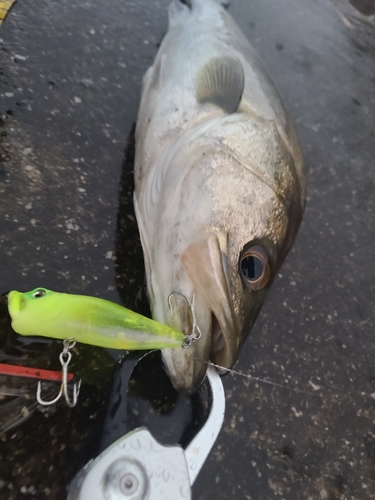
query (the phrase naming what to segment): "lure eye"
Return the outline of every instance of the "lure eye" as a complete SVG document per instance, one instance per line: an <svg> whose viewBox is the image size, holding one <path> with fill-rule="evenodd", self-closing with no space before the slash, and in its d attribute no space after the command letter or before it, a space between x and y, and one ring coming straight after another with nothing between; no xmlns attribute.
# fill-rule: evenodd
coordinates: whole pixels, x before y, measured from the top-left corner
<svg viewBox="0 0 375 500"><path fill-rule="evenodd" d="M249 289L254 290L260 290L268 283L270 276L270 267L269 260L267 255L261 246L257 245L251 247L244 251L240 257L239 264L239 268L244 282Z"/></svg>
<svg viewBox="0 0 375 500"><path fill-rule="evenodd" d="M46 294L46 290L44 289L36 289L33 293L32 295L34 298L38 298L44 296Z"/></svg>

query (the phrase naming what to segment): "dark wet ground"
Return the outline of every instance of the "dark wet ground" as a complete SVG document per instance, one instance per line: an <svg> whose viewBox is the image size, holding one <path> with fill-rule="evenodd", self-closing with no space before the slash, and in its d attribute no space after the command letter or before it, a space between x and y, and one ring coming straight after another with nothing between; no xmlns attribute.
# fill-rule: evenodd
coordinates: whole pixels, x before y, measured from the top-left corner
<svg viewBox="0 0 375 500"><path fill-rule="evenodd" d="M375 319L374 315L375 279L375 20L362 15L344 0L264 0L260 1L234 0L229 10L256 48L296 122L309 173L308 198L304 220L295 245L272 288L266 304L234 368L287 386L284 390L234 375L223 378L228 404L224 428L213 451L194 486L194 499L362 499L375 498ZM0 292L44 286L57 290L101 296L132 308L143 281L142 259L132 207L132 133L139 101L141 77L151 63L167 25L167 0L155 2L118 0L77 2L73 1L19 0L0 29L0 103L1 107L0 210ZM85 379L79 405L72 411L61 403L53 414L37 412L26 422L0 436L0 499L63 499L68 480L99 448L114 366L107 354L84 345L74 356L73 370ZM22 362L42 367L56 366L60 345L34 344L24 347L11 331L2 305L0 362ZM142 390L142 374L133 400L132 424L137 425L153 406L137 396ZM175 396L156 407L164 418L170 418ZM360 11L371 14L372 2L357 2ZM147 425L159 432L155 419L147 416Z"/></svg>

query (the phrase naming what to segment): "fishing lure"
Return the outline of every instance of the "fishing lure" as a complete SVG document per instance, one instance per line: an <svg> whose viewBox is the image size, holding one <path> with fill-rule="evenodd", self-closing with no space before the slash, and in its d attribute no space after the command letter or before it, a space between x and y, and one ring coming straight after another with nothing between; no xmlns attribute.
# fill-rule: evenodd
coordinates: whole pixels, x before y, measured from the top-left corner
<svg viewBox="0 0 375 500"><path fill-rule="evenodd" d="M43 336L62 340L72 336L78 342L102 347L127 350L137 350L182 347L185 339L184 333L150 319L112 302L102 299L88 296L54 292L44 288L37 288L28 292L11 291L8 295L8 308L12 321L12 328L16 333L27 336Z"/></svg>

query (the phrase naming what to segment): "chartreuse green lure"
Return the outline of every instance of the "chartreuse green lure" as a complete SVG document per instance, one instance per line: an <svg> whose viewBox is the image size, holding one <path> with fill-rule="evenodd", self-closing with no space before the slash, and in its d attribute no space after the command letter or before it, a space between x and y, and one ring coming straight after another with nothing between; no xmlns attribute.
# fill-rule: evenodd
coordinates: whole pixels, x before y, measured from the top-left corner
<svg viewBox="0 0 375 500"><path fill-rule="evenodd" d="M88 296L60 293L41 288L37 288L31 291L23 293L16 291L8 292L8 308L12 321L12 329L19 334L29 336L42 336L59 339L73 337L78 342L108 348L131 350L136 350L181 347L184 340L183 333L134 312L119 305L103 299Z"/></svg>

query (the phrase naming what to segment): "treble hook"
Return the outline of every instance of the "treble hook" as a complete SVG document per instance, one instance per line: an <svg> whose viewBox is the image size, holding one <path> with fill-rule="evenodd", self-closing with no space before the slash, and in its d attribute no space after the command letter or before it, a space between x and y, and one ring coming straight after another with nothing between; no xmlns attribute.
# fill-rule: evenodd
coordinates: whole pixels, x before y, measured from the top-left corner
<svg viewBox="0 0 375 500"><path fill-rule="evenodd" d="M64 395L65 400L68 406L72 407L76 406L81 385L81 380L73 386L73 398L71 401L68 391L68 367L72 357L72 355L69 351L74 347L76 343L75 339L71 338L66 338L63 343L64 347L63 350L60 354L59 358L62 368L62 380L60 390L56 397L52 400L44 401L41 396L41 381L38 382L37 393L36 397L39 404L45 406L51 405L55 403Z"/></svg>
<svg viewBox="0 0 375 500"><path fill-rule="evenodd" d="M179 295L184 298L187 302L189 307L191 317L192 325L192 332L190 335L186 335L182 347L187 348L191 346L193 342L201 338L201 331L197 324L196 319L194 307L195 293L193 295L191 302L184 294L180 292L175 291L170 293L168 297L168 302L169 310L172 311L171 300L172 295Z"/></svg>

